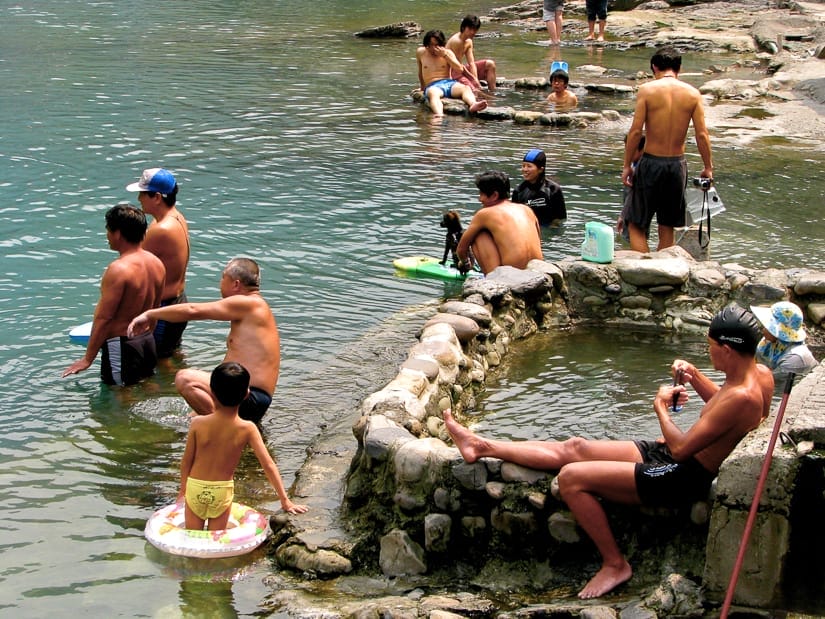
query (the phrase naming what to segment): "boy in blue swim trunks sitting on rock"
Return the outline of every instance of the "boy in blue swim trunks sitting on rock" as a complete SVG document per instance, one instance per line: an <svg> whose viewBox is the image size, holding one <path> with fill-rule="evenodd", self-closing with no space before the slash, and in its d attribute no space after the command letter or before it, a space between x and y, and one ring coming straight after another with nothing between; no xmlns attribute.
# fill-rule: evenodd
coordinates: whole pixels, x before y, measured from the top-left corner
<svg viewBox="0 0 825 619"><path fill-rule="evenodd" d="M242 365L234 362L225 362L216 367L211 374L210 387L215 400L215 410L211 415L198 416L192 419L181 464L181 486L177 502L185 500L185 528L202 530L206 522L209 531L226 529L234 496L234 473L244 448L248 445L252 448L269 481L276 491L284 511L288 513L304 513L309 508L291 502L287 495L277 466L270 454L255 423L238 417L238 407L248 394L250 375Z"/></svg>
<svg viewBox="0 0 825 619"><path fill-rule="evenodd" d="M478 80L456 57L454 53L445 47L446 38L443 32L439 30L430 30L425 34L422 45L416 52L420 87L429 105L435 116L443 116L443 98L450 98L461 99L468 107L470 112L477 112L487 108L486 100L477 101L473 88L481 90L481 85ZM473 85L472 87L451 78L451 68L467 77Z"/></svg>

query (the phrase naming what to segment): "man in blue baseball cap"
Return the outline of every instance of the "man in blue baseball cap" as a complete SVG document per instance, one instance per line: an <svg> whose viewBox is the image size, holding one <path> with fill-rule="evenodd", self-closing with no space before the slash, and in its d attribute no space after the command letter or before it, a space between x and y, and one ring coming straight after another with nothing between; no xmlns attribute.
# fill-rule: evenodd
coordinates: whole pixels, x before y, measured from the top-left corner
<svg viewBox="0 0 825 619"><path fill-rule="evenodd" d="M140 180L125 187L127 191L138 192L138 200L143 211L155 219L146 232L143 248L157 256L166 267L166 279L162 296L161 307L183 303L187 301L185 293L185 276L190 254L190 241L187 221L176 205L178 185L173 174L164 168L151 168L143 171ZM153 332L159 358L170 357L180 345L186 322L174 323L159 320Z"/></svg>

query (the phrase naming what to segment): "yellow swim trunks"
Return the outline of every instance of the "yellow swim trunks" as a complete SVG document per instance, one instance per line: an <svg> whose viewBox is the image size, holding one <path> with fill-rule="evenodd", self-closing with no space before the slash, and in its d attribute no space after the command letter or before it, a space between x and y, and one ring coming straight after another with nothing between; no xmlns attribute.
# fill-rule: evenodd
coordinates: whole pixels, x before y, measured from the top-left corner
<svg viewBox="0 0 825 619"><path fill-rule="evenodd" d="M219 516L232 505L234 494L234 481L204 481L188 477L186 484L185 502L198 517L205 520Z"/></svg>

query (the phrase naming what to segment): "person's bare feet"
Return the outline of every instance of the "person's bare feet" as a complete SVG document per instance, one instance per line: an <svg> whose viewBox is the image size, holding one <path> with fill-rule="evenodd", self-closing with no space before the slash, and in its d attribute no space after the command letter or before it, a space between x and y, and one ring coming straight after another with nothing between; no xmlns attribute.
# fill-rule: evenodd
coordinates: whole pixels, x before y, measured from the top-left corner
<svg viewBox="0 0 825 619"><path fill-rule="evenodd" d="M604 40L605 40L603 35L599 35L597 39L597 42L604 42Z"/></svg>
<svg viewBox="0 0 825 619"><path fill-rule="evenodd" d="M450 409L443 411L443 417L446 428L462 456L467 463L473 463L478 460L480 448L483 447L483 440L478 437L468 429L457 422L452 415Z"/></svg>
<svg viewBox="0 0 825 619"><path fill-rule="evenodd" d="M625 560L621 566L611 566L603 565L601 569L595 574L577 596L581 599L590 599L599 597L609 592L632 577L632 568Z"/></svg>
<svg viewBox="0 0 825 619"><path fill-rule="evenodd" d="M469 107L469 112L474 113L483 110L487 108L488 104L486 100L478 101Z"/></svg>
<svg viewBox="0 0 825 619"><path fill-rule="evenodd" d="M588 41L593 41L595 40L594 35L589 35L583 40Z"/></svg>

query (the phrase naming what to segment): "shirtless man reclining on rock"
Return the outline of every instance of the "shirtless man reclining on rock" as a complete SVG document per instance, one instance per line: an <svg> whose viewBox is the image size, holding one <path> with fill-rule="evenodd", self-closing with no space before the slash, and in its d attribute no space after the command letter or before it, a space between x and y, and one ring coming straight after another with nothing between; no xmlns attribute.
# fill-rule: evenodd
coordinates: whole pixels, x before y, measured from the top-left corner
<svg viewBox="0 0 825 619"><path fill-rule="evenodd" d="M631 578L632 569L617 545L600 499L619 503L672 506L705 498L722 462L746 434L758 426L769 413L774 384L771 370L755 361L755 352L760 336L758 323L751 313L734 304L718 312L712 320L708 332L709 356L714 368L725 375L724 384L718 386L689 362L678 359L673 362L671 370L683 384L661 386L652 402L663 436L655 441L621 441L572 438L565 441L501 441L482 438L459 424L447 410L443 415L446 427L465 461L472 463L482 457L491 457L539 470L559 470L557 481L561 497L567 504L579 525L591 538L602 556L601 568L577 595L582 599L600 597ZM695 424L686 431L680 430L671 419L670 408L674 403L683 404L689 400L685 385L689 383L705 403Z"/></svg>
<svg viewBox="0 0 825 619"><path fill-rule="evenodd" d="M434 115L438 117L443 116L443 97L461 99L468 107L470 112L479 112L488 106L486 100L477 101L474 92L474 87L481 91L481 85L478 80L456 57L454 53L445 47L446 40L443 32L439 30L430 30L425 34L422 45L416 52L420 87ZM472 87L462 83L451 77L451 68L467 77L473 85Z"/></svg>

